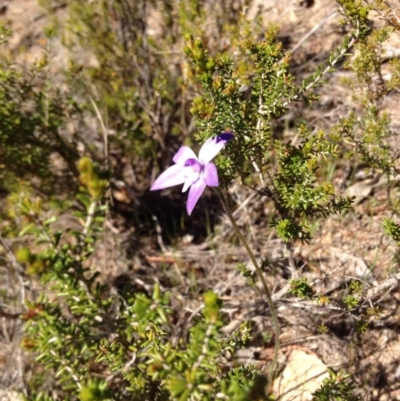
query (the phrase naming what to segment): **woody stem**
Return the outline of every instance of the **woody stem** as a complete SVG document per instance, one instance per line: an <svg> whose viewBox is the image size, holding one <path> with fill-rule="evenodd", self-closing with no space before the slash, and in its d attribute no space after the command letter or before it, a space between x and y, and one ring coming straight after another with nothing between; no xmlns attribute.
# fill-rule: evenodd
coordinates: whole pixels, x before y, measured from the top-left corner
<svg viewBox="0 0 400 401"><path fill-rule="evenodd" d="M234 229L237 236L246 250L254 266L258 276L262 284L268 305L270 309L272 318L272 322L274 327L275 336L274 355L273 360L270 367L268 377L269 387L273 386L272 385L273 378L277 363L279 348L280 327L276 309L273 302L271 294L261 269L245 237L238 226L230 210L227 202L221 190L217 186L215 189L221 201L223 207Z"/></svg>

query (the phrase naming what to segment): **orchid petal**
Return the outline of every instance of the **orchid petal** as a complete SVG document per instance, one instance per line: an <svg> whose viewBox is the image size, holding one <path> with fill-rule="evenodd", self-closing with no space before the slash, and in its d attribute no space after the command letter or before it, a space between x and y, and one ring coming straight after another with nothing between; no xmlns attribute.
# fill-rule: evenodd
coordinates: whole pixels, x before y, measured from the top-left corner
<svg viewBox="0 0 400 401"><path fill-rule="evenodd" d="M186 192L188 189L193 183L193 181L187 179L184 184L184 185L182 189L182 193Z"/></svg>
<svg viewBox="0 0 400 401"><path fill-rule="evenodd" d="M197 160L197 156L195 154L192 149L187 146L181 146L177 153L174 155L173 160L176 164L178 164L182 166L184 166L186 161L189 159L193 159Z"/></svg>
<svg viewBox="0 0 400 401"><path fill-rule="evenodd" d="M200 150L199 155L199 159L202 164L205 164L211 161L220 151L225 145L229 141L235 136L230 133L223 133L213 137L207 140L203 145Z"/></svg>
<svg viewBox="0 0 400 401"><path fill-rule="evenodd" d="M205 182L208 186L215 187L219 185L218 176L216 167L213 163L209 163L205 165L203 178Z"/></svg>
<svg viewBox="0 0 400 401"><path fill-rule="evenodd" d="M184 168L184 172L183 172L185 179L184 186L182 190L182 192L186 192L189 187L199 179L200 175L200 170L196 172L197 168L197 164L195 164L196 169L195 169L190 165ZM199 164L200 168L202 167L196 159L195 162ZM191 160L195 160L193 159L188 159Z"/></svg>
<svg viewBox="0 0 400 401"><path fill-rule="evenodd" d="M199 180L199 176L197 173L195 176L187 177L184 183L184 185L182 189L182 192L186 192L189 187L191 186Z"/></svg>
<svg viewBox="0 0 400 401"><path fill-rule="evenodd" d="M200 179L192 185L189 192L187 204L187 211L188 215L190 215L196 204L198 200L204 191L206 187L206 183L201 179Z"/></svg>
<svg viewBox="0 0 400 401"><path fill-rule="evenodd" d="M150 190L159 190L177 185L184 183L186 179L184 173L185 168L177 164L175 164L163 172L155 181L151 186Z"/></svg>

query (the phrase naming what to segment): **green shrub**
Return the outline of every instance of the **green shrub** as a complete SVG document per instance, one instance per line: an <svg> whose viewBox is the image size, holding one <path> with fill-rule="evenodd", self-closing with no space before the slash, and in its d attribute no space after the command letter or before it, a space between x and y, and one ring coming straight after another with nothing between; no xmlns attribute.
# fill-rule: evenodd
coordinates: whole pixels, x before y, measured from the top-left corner
<svg viewBox="0 0 400 401"><path fill-rule="evenodd" d="M290 272L285 298L296 297L301 304L316 302L321 310L330 303L355 321L354 336L362 336L380 309L365 297L366 287L356 278L332 294L324 294L294 266L292 247L298 243L307 244L313 240L313 225L331 215L352 213L352 198L338 195L332 180L322 172L331 164L341 165L345 157L387 175L389 192L395 185L396 167L388 116L380 114L376 102L399 85L399 63L391 63L392 78L377 91L373 77L381 75L383 45L399 24L388 17L385 28L373 28L368 18L372 10L387 13L384 2L339 1L345 34L342 43L310 75L300 79L291 71L292 59L279 39L279 29L271 25L260 39L260 21L252 27L243 15L235 15L233 2L224 2L211 17L208 13L209 1L170 2L116 1L83 2L71 0L66 3L42 1L49 11L65 6L68 18L58 31L55 25L47 30L49 41L58 35L72 54L60 78L67 88L61 91L47 69L50 62L46 57L32 67L27 76L3 59L0 69L0 147L2 188L14 193L14 213L7 216L20 231L14 256L41 289L26 305L23 346L34 353L36 359L25 399L34 400L260 400L273 399L272 381L279 372L280 321L264 274L269 261L259 262L231 214L224 192L232 184L245 186L257 192L258 220L267 219L260 211L266 205L273 211L265 229L284 243ZM228 335L223 329L227 321L221 298L209 289L202 289L201 308L189 318L186 333L175 334L177 299L170 281L163 285L164 271L139 291L127 283L122 289L108 284L94 256L109 234L106 223L118 213L109 190L121 176L119 158L129 157L134 178L129 185L137 198L128 213L134 214L139 207L153 215L146 193L161 164L170 166L172 153L182 143L192 144L194 135L202 142L224 131L233 132L234 138L217 161L221 189L217 190L237 234L245 248L257 274L242 263L236 269L255 290L260 280L269 308L274 335L267 330L261 335L276 346L268 374L255 365L235 363L237 350L247 345L253 334L247 321ZM343 83L358 91L353 108L328 130L315 130L305 116L294 121L296 141L289 140L273 130L297 102L305 111L319 104L319 89L326 78L341 62L356 78ZM359 400L356 386L343 371L332 374L314 394L314 400ZM76 217L77 227L65 230L56 225L60 212L49 193L68 200L60 209ZM392 203L393 218L384 220L384 232L399 243L398 204ZM149 34L150 13L161 10L156 39ZM51 158L55 156L65 163L64 169L52 171ZM82 122L74 135L65 133L68 122ZM318 321L315 330L327 334L328 326ZM207 27L211 18L216 35L212 39ZM24 185L29 186L33 198L24 195ZM226 34L230 45L222 46ZM50 373L44 378L42 367Z"/></svg>

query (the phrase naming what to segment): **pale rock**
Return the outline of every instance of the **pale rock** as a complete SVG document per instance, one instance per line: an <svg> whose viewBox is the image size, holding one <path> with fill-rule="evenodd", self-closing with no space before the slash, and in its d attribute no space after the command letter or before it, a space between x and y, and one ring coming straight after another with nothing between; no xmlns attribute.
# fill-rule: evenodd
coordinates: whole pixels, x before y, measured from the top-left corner
<svg viewBox="0 0 400 401"><path fill-rule="evenodd" d="M321 387L323 380L329 376L327 367L315 354L306 352L304 350L294 349L289 355L286 366L280 376L275 380L274 387L274 394L279 397L279 401L312 401L312 393Z"/></svg>

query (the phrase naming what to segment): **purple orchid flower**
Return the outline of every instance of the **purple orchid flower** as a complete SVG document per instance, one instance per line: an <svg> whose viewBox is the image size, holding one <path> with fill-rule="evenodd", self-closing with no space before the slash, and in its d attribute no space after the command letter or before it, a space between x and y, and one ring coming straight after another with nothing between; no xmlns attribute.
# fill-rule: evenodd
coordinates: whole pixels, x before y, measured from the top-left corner
<svg viewBox="0 0 400 401"><path fill-rule="evenodd" d="M229 141L235 136L231 133L225 132L207 140L200 149L198 158L191 148L182 145L173 158L174 164L162 173L155 181L149 190L160 190L177 185L184 184L181 192L186 192L190 187L187 204L187 214L191 214L198 200L204 191L207 185L213 187L219 186L219 184L216 166L210 162L219 152L225 145Z"/></svg>

